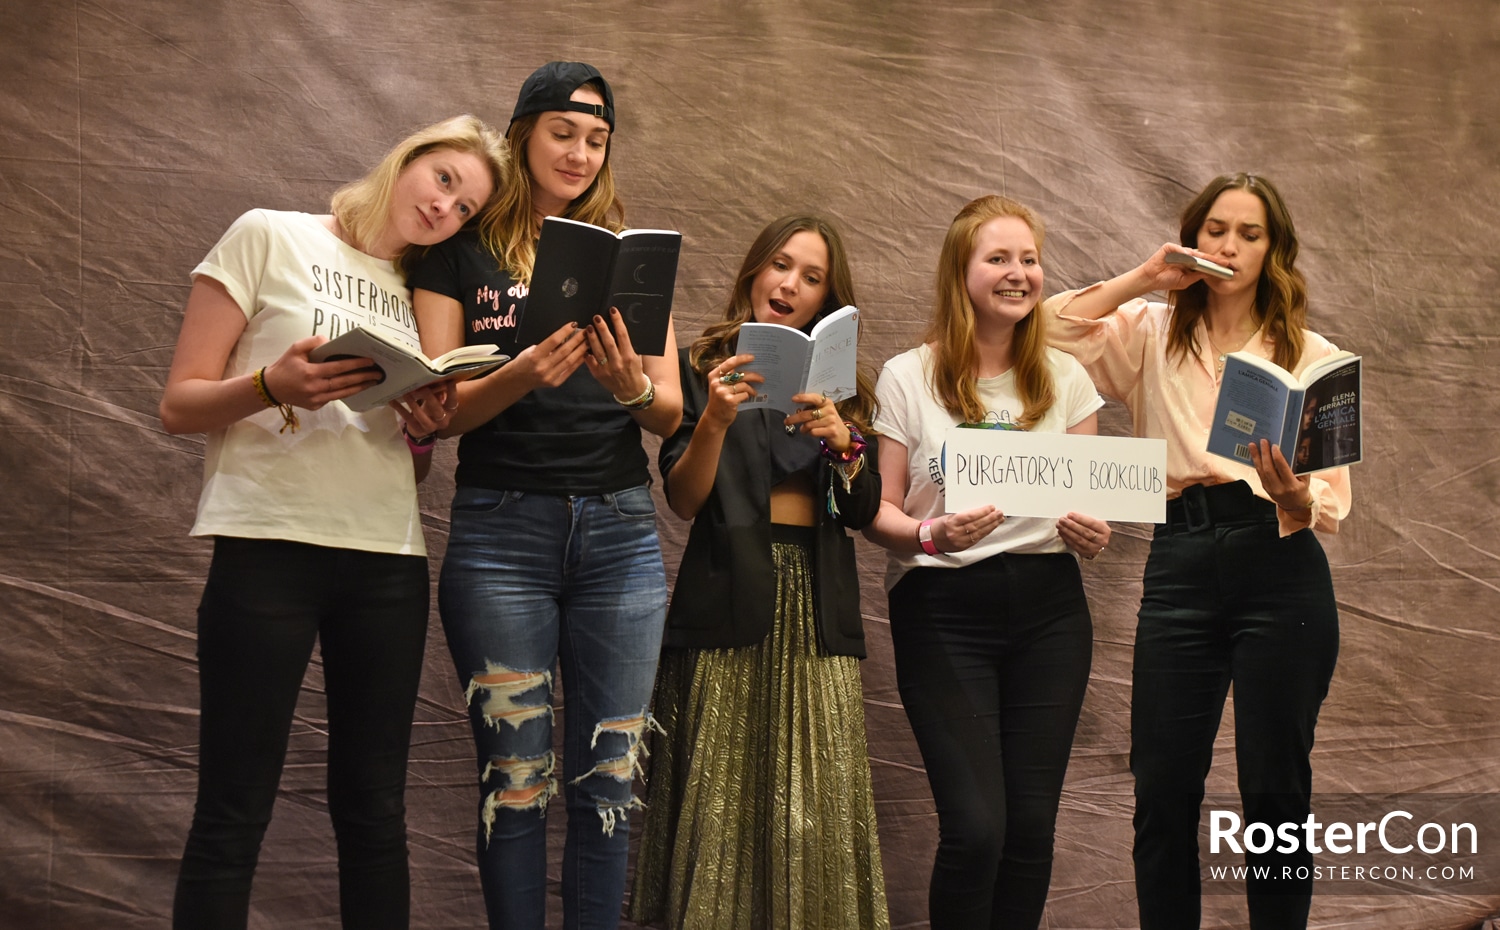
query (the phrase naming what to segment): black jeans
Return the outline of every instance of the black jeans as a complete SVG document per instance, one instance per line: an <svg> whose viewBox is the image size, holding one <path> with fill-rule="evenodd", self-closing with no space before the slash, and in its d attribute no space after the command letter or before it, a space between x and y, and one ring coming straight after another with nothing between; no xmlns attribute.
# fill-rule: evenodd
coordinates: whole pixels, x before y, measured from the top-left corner
<svg viewBox="0 0 1500 930"><path fill-rule="evenodd" d="M1092 648L1092 625L1076 559L1070 554L1006 555L959 568L911 569L890 592L890 619L900 693L929 776L939 820L939 844L930 887L929 911L934 928L1037 928L1050 884L1056 816L1075 729L1088 681Z"/></svg>
<svg viewBox="0 0 1500 930"><path fill-rule="evenodd" d="M1169 508L1170 523L1158 526L1147 562L1134 652L1131 763L1136 795L1134 862L1142 930L1198 928L1201 918L1199 844L1200 806L1226 693L1233 682L1238 776L1245 822L1303 823L1309 814L1311 789L1310 755L1318 713L1332 677L1338 650L1338 616L1325 553L1310 529L1280 538L1273 504L1254 497L1243 482L1206 488L1191 485ZM1247 880L1250 926L1256 930L1293 930L1306 926L1313 880L1280 879L1283 867L1312 866L1311 853L1284 854L1246 854L1247 864L1271 866L1272 880Z"/></svg>
<svg viewBox="0 0 1500 930"><path fill-rule="evenodd" d="M244 928L247 923L251 882L277 792L295 707L315 639L320 641L326 689L328 724L328 805L337 840L343 927L402 928L408 925L409 887L404 795L410 734L425 645L429 594L427 559L281 541L218 537L198 616L201 709L199 782L195 812L178 879L173 915L175 928Z"/></svg>

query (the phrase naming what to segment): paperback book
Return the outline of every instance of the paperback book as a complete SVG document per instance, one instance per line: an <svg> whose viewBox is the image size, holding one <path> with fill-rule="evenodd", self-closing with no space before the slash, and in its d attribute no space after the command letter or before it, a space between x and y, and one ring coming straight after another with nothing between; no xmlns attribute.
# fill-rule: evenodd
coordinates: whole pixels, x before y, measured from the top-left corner
<svg viewBox="0 0 1500 930"><path fill-rule="evenodd" d="M1243 352L1228 353L1206 451L1250 465L1249 445L1265 438L1279 445L1296 475L1358 463L1362 457L1361 358L1343 351L1309 367L1299 379L1268 360Z"/></svg>
<svg viewBox="0 0 1500 930"><path fill-rule="evenodd" d="M459 381L492 371L509 361L509 356L496 354L499 348L492 344L462 346L432 360L418 350L367 328L356 327L312 350L308 357L315 363L350 358L371 358L384 376L381 381L343 400L353 410L363 412L380 406L418 388L443 380Z"/></svg>
<svg viewBox="0 0 1500 930"><path fill-rule="evenodd" d="M808 334L781 324L744 323L740 328L735 354L754 354L754 361L741 367L743 371L760 373L765 380L756 386L757 395L744 402L790 413L799 408L790 398L799 393L823 394L836 402L854 395L856 391L858 326L859 311L853 305L847 305L823 318Z"/></svg>
<svg viewBox="0 0 1500 930"><path fill-rule="evenodd" d="M528 296L516 333L519 346L534 345L570 321L586 327L597 315L608 320L611 308L619 308L636 354L644 356L664 355L682 236L676 231L648 229L627 230L617 234L605 228L560 217L546 217L543 222Z"/></svg>

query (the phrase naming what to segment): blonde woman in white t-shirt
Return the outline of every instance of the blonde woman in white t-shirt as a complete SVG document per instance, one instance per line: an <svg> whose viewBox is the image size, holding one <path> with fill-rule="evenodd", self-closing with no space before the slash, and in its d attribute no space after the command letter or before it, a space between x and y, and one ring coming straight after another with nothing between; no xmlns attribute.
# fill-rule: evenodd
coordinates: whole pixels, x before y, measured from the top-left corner
<svg viewBox="0 0 1500 930"><path fill-rule="evenodd" d="M935 311L922 345L888 361L877 384L881 509L866 536L890 550L889 611L900 693L925 763L939 817L939 843L928 904L933 930L958 927L1037 928L1050 884L1054 827L1062 785L1091 664L1092 625L1074 552L1092 560L1109 543L1110 527L1104 520L1073 512L1059 520L1007 517L991 506L947 514L942 483L943 440L952 426L1095 434L1101 400L1079 363L1046 345L1042 319L1034 311L1042 295L1042 223L1030 209L1000 196L985 196L965 206L951 224L939 258Z"/></svg>
<svg viewBox="0 0 1500 930"><path fill-rule="evenodd" d="M207 433L204 486L192 535L214 537L214 553L198 614L201 729L197 801L176 890L174 928L245 926L257 857L275 799L297 697L316 639L321 650L328 709L328 807L338 841L341 914L345 927L402 928L408 925L409 885L403 799L407 754L427 625L429 578L414 486L430 465L432 437L450 419L457 396L442 387L420 389L385 407L358 414L340 402L380 379L368 358L313 363L309 352L350 326L363 325L418 347L414 313L399 263L409 248L441 242L482 211L495 193L504 157L497 132L465 115L427 127L398 144L368 176L336 193L329 216L254 209L239 218L197 267L160 412L169 433Z"/></svg>

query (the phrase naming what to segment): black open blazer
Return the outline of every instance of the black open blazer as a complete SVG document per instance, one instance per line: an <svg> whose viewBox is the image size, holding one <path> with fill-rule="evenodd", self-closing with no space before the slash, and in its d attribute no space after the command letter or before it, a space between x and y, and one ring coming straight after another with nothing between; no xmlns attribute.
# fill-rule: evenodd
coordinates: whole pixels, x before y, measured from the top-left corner
<svg viewBox="0 0 1500 930"><path fill-rule="evenodd" d="M719 648L749 646L761 642L772 628L776 588L771 547L769 430L782 429L782 412L760 409L741 411L726 433L712 491L692 524L668 612L665 646L681 648ZM874 520L880 505L881 483L876 467L876 438L867 436L866 463L845 491L843 481L826 460L820 457L815 486L819 494L813 551L814 602L820 643L829 654L866 656L854 545L846 529L862 529ZM679 352L685 413L680 428L662 443L658 463L664 482L686 449L708 400L704 377L690 367L686 347ZM823 497L831 486L839 516L829 515Z"/></svg>

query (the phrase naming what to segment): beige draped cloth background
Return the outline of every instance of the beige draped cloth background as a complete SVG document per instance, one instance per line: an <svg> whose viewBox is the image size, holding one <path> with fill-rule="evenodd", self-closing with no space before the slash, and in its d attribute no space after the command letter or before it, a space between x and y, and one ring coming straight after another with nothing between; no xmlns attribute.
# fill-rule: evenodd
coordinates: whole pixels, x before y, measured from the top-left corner
<svg viewBox="0 0 1500 930"><path fill-rule="evenodd" d="M679 334L690 337L718 312L744 250L764 222L790 210L822 210L844 223L867 325L863 356L872 367L913 343L928 313L934 264L946 222L972 196L999 191L1036 207L1049 224L1045 260L1048 293L1121 272L1175 233L1177 211L1218 172L1256 170L1277 181L1299 224L1315 329L1364 356L1368 419L1352 517L1327 545L1341 605L1343 647L1312 760L1318 792L1495 793L1500 787L1496 409L1500 202L1500 7L1489 0L1370 2L944 4L939 2L522 3L475 0L4 1L0 17L0 802L0 924L8 928L163 927L194 797L197 715L194 613L211 547L186 536L199 487L203 438L166 436L155 415L194 265L236 215L253 206L321 212L337 185L360 174L408 129L465 110L504 126L522 78L549 58L587 59L614 82L620 118L612 155L632 225L676 227L686 238L676 303ZM1063 799L1047 927L1134 927L1128 753L1130 646L1149 527L1121 526L1106 557L1084 567L1097 633L1093 674ZM483 921L472 857L476 777L458 688L434 614L412 756L409 805L415 927L472 927ZM879 553L862 543L870 658L863 666L872 763L893 926L923 926L937 819L895 686ZM321 672L309 671L278 804L258 873L252 927L336 927L333 845L324 807ZM1500 909L1494 874L1436 895L1317 896L1315 927L1465 928ZM421 499L435 576L446 538L454 444L444 444ZM1245 925L1242 898L1206 897L1206 926ZM659 522L672 576L687 528L664 510ZM1234 790L1227 716L1210 790ZM1111 404L1103 426L1125 432L1123 411Z"/></svg>

